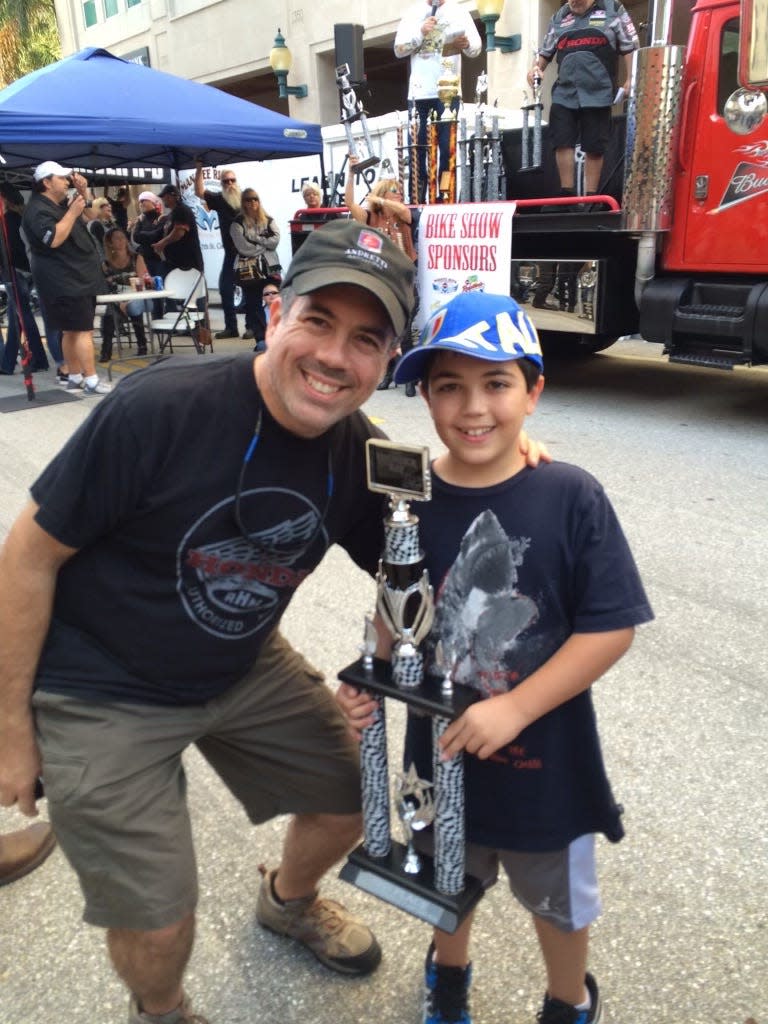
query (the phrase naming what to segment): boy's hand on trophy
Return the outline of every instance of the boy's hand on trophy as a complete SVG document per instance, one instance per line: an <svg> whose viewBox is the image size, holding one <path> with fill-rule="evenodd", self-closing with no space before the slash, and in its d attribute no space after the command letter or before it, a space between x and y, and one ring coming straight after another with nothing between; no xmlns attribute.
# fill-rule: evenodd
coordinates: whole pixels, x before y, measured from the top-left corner
<svg viewBox="0 0 768 1024"><path fill-rule="evenodd" d="M502 694L471 705L460 717L450 724L443 734L439 742L441 750L440 759L444 761L449 760L462 751L475 755L480 759L487 759L502 747L512 742L529 723L516 714L514 704L508 700L510 694Z"/></svg>
<svg viewBox="0 0 768 1024"><path fill-rule="evenodd" d="M348 729L353 739L360 742L363 730L374 723L377 709L377 703L368 693L346 683L342 683L337 690L335 696L338 704L346 720Z"/></svg>

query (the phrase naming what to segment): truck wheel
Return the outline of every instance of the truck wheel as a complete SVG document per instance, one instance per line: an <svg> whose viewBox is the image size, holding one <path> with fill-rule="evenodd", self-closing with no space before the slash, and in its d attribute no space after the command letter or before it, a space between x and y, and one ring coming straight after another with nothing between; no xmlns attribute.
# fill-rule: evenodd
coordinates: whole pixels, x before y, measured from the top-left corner
<svg viewBox="0 0 768 1024"><path fill-rule="evenodd" d="M608 335L591 335L566 332L540 331L539 334L545 358L549 355L554 358L579 358L591 355L606 349L618 340L618 336Z"/></svg>

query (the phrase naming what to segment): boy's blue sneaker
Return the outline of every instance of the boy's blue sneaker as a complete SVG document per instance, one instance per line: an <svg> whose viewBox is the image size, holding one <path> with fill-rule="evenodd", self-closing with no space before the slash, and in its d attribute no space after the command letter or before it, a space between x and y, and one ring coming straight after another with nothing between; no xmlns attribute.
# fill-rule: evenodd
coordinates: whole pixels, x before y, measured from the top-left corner
<svg viewBox="0 0 768 1024"><path fill-rule="evenodd" d="M425 967L425 977L426 985L423 1024L472 1024L468 1003L468 995L471 982L471 964L465 968L442 966L435 963L433 957L434 947L431 943L428 952Z"/></svg>
<svg viewBox="0 0 768 1024"><path fill-rule="evenodd" d="M542 1008L537 1017L537 1024L599 1024L602 1016L602 1006L597 984L593 976L587 972L585 979L585 984L591 999L591 1005L589 1010L578 1010L573 1006L562 1001L545 996Z"/></svg>

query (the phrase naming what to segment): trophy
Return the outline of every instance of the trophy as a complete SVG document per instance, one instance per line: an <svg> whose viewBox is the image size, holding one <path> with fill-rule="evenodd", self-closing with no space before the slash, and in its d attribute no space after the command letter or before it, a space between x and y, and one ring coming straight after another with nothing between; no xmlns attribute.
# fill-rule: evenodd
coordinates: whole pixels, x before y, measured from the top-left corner
<svg viewBox="0 0 768 1024"><path fill-rule="evenodd" d="M439 759L438 741L450 722L479 697L476 691L453 681L456 658L449 645L439 642L434 656L443 679L425 679L422 645L434 620L434 598L423 562L418 530L418 517L410 511L410 500L430 500L431 490L427 448L397 445L388 441L369 439L366 444L368 488L389 495L388 513L384 521L385 547L377 576L377 612L394 639L389 663L374 656L376 643L372 615L366 615L362 658L338 674L341 680L369 693L377 704L373 724L363 731L360 747L364 833L363 843L349 855L339 877L449 933L454 931L482 896L481 882L465 874L463 758L460 753L447 761ZM389 784L386 718L386 697L397 700L431 717L434 750L433 784L419 778L413 765ZM434 857L416 851L414 834L431 824L434 830ZM391 833L391 792L406 842L393 840Z"/></svg>
<svg viewBox="0 0 768 1024"><path fill-rule="evenodd" d="M359 121L362 130L367 152L366 156L355 165L355 171L359 173L368 168L378 165L380 161L378 157L374 155L372 141L367 122L367 115L350 82L350 68L347 63L336 67L336 82L340 92L341 106L341 122L345 130L349 152L353 154L357 153L357 147L352 130L352 123Z"/></svg>

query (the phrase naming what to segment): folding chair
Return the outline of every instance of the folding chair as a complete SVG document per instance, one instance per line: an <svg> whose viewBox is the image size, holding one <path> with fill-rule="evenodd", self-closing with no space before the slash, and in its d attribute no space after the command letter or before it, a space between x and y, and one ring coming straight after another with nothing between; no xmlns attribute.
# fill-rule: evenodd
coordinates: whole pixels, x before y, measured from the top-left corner
<svg viewBox="0 0 768 1024"><path fill-rule="evenodd" d="M192 345L199 354L204 354L205 348L196 340L195 327L206 323L207 290L203 272L194 269L186 270L174 269L166 276L163 289L174 292L174 296L165 300L176 307L167 311L163 318L150 321L153 336L157 334L160 354L167 350L173 353L173 338L189 337ZM203 309L199 305L199 299L203 299Z"/></svg>

